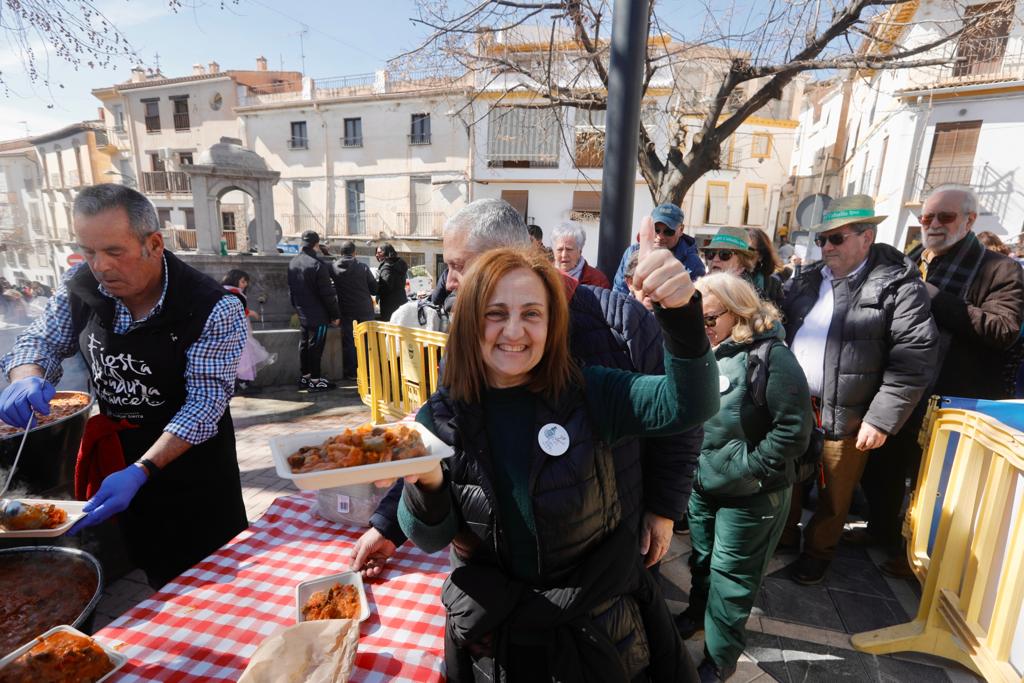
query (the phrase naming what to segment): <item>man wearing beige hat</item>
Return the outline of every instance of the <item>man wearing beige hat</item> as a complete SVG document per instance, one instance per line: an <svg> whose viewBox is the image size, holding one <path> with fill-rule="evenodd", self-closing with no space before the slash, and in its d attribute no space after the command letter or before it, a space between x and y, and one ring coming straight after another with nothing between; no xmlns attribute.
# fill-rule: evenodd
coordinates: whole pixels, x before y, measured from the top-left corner
<svg viewBox="0 0 1024 683"><path fill-rule="evenodd" d="M876 226L887 217L875 215L873 200L864 194L836 199L813 232L823 255L821 261L798 274L787 285L784 306L787 339L807 378L815 411L826 436L815 512L803 530L803 549L791 575L799 584L820 583L833 556L845 522L853 492L861 476L870 451L883 445L890 434L898 432L920 399L935 368L938 334L930 313L929 298L915 265L894 247L875 243ZM797 524L801 515L802 485L795 486L790 516L779 547L797 548L801 539Z"/></svg>

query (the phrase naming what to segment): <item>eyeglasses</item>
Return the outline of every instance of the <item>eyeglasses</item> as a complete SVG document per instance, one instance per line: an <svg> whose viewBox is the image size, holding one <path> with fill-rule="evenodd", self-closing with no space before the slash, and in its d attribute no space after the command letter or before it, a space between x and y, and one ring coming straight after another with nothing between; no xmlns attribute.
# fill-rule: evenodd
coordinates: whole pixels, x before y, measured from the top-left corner
<svg viewBox="0 0 1024 683"><path fill-rule="evenodd" d="M845 233L832 234L827 236L822 235L813 237L815 244L820 247L824 247L827 242L835 246L840 246L851 236L861 234L854 232L847 232Z"/></svg>
<svg viewBox="0 0 1024 683"><path fill-rule="evenodd" d="M936 213L922 214L919 218L920 223L923 227L929 225L936 220L943 225L948 225L956 221L956 220L960 213L954 212L940 212Z"/></svg>
<svg viewBox="0 0 1024 683"><path fill-rule="evenodd" d="M728 311L724 311L717 314L703 315L704 323L705 327L709 328L713 327L717 324L717 320L728 313Z"/></svg>
<svg viewBox="0 0 1024 683"><path fill-rule="evenodd" d="M733 251L725 249L720 250L706 249L702 251L706 261L710 261L717 257L721 261L729 261L733 255Z"/></svg>
<svg viewBox="0 0 1024 683"><path fill-rule="evenodd" d="M676 230L665 226L659 229L660 223L656 223L654 229L656 234L665 236L666 237L671 237L676 234Z"/></svg>

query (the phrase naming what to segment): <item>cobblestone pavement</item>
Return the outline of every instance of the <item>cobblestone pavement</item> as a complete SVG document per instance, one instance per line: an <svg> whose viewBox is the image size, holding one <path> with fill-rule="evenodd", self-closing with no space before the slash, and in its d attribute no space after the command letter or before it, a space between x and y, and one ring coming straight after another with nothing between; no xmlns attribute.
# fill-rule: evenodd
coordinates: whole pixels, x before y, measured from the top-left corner
<svg viewBox="0 0 1024 683"><path fill-rule="evenodd" d="M877 567L886 558L878 552L842 547L825 581L817 586L800 586L786 578L786 567L796 559L795 554L777 554L770 563L767 577L748 624L749 642L731 682L865 681L910 683L914 681L964 683L980 680L958 666L937 658L908 654L876 657L854 651L849 641L849 634L908 621L916 611L919 595L916 582L890 579L882 574ZM369 410L357 398L354 383L348 382L335 391L311 395L283 386L249 397L236 397L231 404L245 504L250 521L257 519L276 497L297 491L291 483L276 477L267 438L303 430L340 429L369 421ZM95 614L94 629L99 629L153 593L138 570L109 584ZM676 536L662 568L662 586L674 614L686 607L690 581L687 559L690 553L689 536ZM703 644L700 638L686 642L695 663L702 658Z"/></svg>

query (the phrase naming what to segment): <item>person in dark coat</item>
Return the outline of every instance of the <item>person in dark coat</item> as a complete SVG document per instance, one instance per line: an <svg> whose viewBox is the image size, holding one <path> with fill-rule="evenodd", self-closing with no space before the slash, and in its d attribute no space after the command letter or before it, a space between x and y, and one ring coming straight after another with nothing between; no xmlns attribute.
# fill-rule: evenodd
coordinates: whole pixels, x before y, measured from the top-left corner
<svg viewBox="0 0 1024 683"><path fill-rule="evenodd" d="M457 564L444 590L447 607L446 664L451 680L472 681L475 660L491 661L497 680L561 680L566 667L589 681L629 681L645 675L652 681L692 680L695 673L655 584L638 555L628 552L632 531L622 526L609 445L630 434L672 435L702 421L718 409L718 381L689 276L670 252L657 249L641 260L636 277L660 306L657 315L664 331L666 374L657 377L591 366L576 370L568 349L568 311L563 282L556 269L535 249L498 249L482 254L466 276L448 340L442 386L421 409L417 419L456 449L454 455L428 472L407 479L399 509L401 527L416 544L431 553L452 543ZM488 604L499 585L507 585L506 595L519 595L514 603L468 614L463 603ZM574 602L553 606L546 592L565 589Z"/></svg>
<svg viewBox="0 0 1024 683"><path fill-rule="evenodd" d="M318 248L319 236L315 231L307 230L302 235L302 251L290 261L288 269L288 280L290 299L299 316L301 335L299 347L300 363L300 386L311 392L327 391L337 386L322 376L321 360L326 341L328 327L340 325L340 314L337 295L332 277L332 265L321 258Z"/></svg>
<svg viewBox="0 0 1024 683"><path fill-rule="evenodd" d="M372 296L377 293L377 282L368 266L355 258L356 244L349 239L341 245L341 255L334 263L334 282L340 313L344 377L351 380L356 378L356 352L353 333L353 323L359 323L375 319Z"/></svg>
<svg viewBox="0 0 1024 683"><path fill-rule="evenodd" d="M801 271L788 282L783 310L788 343L804 371L825 438L821 462L825 487L819 487L818 505L802 531L803 549L791 575L800 584L816 584L823 579L841 536L854 490L860 480L870 451L880 447L907 422L933 377L939 337L929 311L928 296L914 264L892 246L874 243L877 224L886 218L875 215L872 197L855 195L834 200L814 238L822 250L822 261ZM801 534L797 527L802 511L802 486L795 486L788 524L779 545L798 548Z"/></svg>
<svg viewBox="0 0 1024 683"><path fill-rule="evenodd" d="M673 522L682 519L687 505L703 434L699 425L675 436L623 441L613 448L616 476L623 507L623 519L637 533L645 563L655 569L671 543ZM651 374L664 373L661 333L656 321L637 300L610 290L579 284L567 276L565 280L570 312L570 349L580 365L595 365ZM456 298L463 272L483 253L498 247L530 245L520 215L504 201L487 199L473 202L450 219L443 236L447 285L450 291L446 305ZM378 576L389 558L406 539L397 522L397 508L402 489L400 481L379 505L370 521L371 527L357 542L353 552L352 567L370 577Z"/></svg>
<svg viewBox="0 0 1024 683"><path fill-rule="evenodd" d="M79 457L75 484L76 494L89 500L71 534L117 515L116 529L124 535L128 552L156 589L212 553L247 527L229 400L248 329L242 304L212 279L182 261L165 248L155 208L145 196L123 185L101 184L80 189L74 201L74 230L86 262L70 270L40 316L0 361L0 369L12 382L0 396L0 421L23 428L34 410L46 416L62 373L61 360L79 352L86 361L99 412L88 419L84 441L102 443ZM95 439L106 432L113 439Z"/></svg>
<svg viewBox="0 0 1024 683"><path fill-rule="evenodd" d="M1019 337L1024 313L1024 277L1020 266L1013 259L986 248L972 231L978 216L978 199L969 189L955 186L938 187L926 200L921 212L922 244L909 255L922 274L939 334L938 372L929 394L995 400L1012 398L1003 378L1007 361ZM869 524L866 532L844 535L844 540L864 545L877 543L890 551L891 557L881 568L890 575L904 577L911 575L905 554L901 550L901 511L907 474L916 479L922 452L917 437L927 407L923 401L898 435L870 458L861 483L870 506Z"/></svg>
<svg viewBox="0 0 1024 683"><path fill-rule="evenodd" d="M409 267L405 260L399 257L393 246L389 244L384 244L377 248L376 256L380 265L377 277L377 293L379 309L379 320L389 322L395 310L408 301L406 290L407 275Z"/></svg>

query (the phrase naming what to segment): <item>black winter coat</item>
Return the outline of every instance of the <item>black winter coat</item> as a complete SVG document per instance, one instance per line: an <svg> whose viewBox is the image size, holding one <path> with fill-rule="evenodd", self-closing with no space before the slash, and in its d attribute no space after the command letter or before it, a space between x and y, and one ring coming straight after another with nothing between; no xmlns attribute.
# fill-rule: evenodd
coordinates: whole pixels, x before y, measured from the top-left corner
<svg viewBox="0 0 1024 683"><path fill-rule="evenodd" d="M572 355L582 364L603 366L655 375L664 374L664 357L662 333L656 319L633 297L593 285L578 285L570 301ZM639 528L643 510L674 520L681 520L687 507L703 438L703 428L698 426L677 435L628 441L617 444L614 449L616 476L623 508L623 521L632 528Z"/></svg>
<svg viewBox="0 0 1024 683"><path fill-rule="evenodd" d="M288 282L291 305L297 310L301 326L309 328L316 327L340 318L337 296L332 277L332 266L314 253L312 249L303 248L301 252L291 259L288 268Z"/></svg>
<svg viewBox="0 0 1024 683"><path fill-rule="evenodd" d="M377 283L378 302L380 310L378 319L386 322L389 321L393 312L408 301L405 285L407 280L408 265L400 256L382 262L378 272Z"/></svg>
<svg viewBox="0 0 1024 683"><path fill-rule="evenodd" d="M542 400L537 404L536 430L550 423L562 424L569 436L570 449L557 458L550 457L536 444L530 478L532 509L536 532L538 573L546 582L538 589L563 585L619 527L621 515L610 448L594 439L583 395L578 390L555 404ZM457 560L477 566L508 567L512 561L504 537L494 484L496 480L481 406L451 401L443 387L428 400L438 437L455 448L455 455L445 460L454 508L460 511L460 528L452 543ZM647 668L650 658L645 628L634 599L623 595L626 587L620 586L607 599L590 606L589 616L617 648L631 678ZM406 492L416 498L416 486Z"/></svg>
<svg viewBox="0 0 1024 683"><path fill-rule="evenodd" d="M934 375L938 349L938 333L930 314L929 299L915 265L894 247L876 243L871 248L866 266L854 276L833 281L834 311L825 349L821 424L828 439L840 439L856 435L863 420L890 435L898 432L911 414ZM787 284L784 305L786 337L791 347L806 316L816 303L822 279L822 262L795 275Z"/></svg>
<svg viewBox="0 0 1024 683"><path fill-rule="evenodd" d="M658 375L664 373L664 350L661 329L656 319L635 299L612 290L586 285L577 285L570 294L570 345L573 356L582 365L593 365ZM699 426L672 437L658 437L641 440L631 439L615 444L612 450L624 524L632 529L640 529L642 511L646 510L673 520L681 519L687 508L703 437L703 429ZM371 518L370 524L397 546L407 541L397 522L397 509L403 485L400 480L381 502Z"/></svg>
<svg viewBox="0 0 1024 683"><path fill-rule="evenodd" d="M369 267L365 264L360 262L353 256L342 256L334 262L333 274L340 312L343 317L361 322L373 319L374 313L373 302L371 296L377 293L377 283Z"/></svg>

